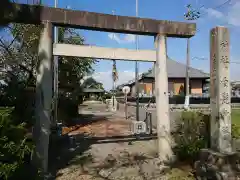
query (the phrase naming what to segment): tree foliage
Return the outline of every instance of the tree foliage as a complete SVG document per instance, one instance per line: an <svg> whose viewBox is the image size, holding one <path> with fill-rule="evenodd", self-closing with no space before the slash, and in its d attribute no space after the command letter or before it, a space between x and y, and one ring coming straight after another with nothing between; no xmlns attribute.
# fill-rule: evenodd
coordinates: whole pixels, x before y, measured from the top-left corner
<svg viewBox="0 0 240 180"><path fill-rule="evenodd" d="M41 27L33 25L14 24L7 27L8 32L9 31L12 37L11 43L8 39L0 41L1 50L3 55L0 61L9 67L7 73L9 74L13 73L13 75L17 76L19 81L23 81L26 82L26 86L35 85L36 73L36 66L38 59L37 55L38 51L39 36L41 31ZM59 57L59 71L60 87L68 87L75 88L79 87L80 81L85 75L93 72L92 65L95 61L89 58L69 57ZM59 28L59 42L61 43L81 45L84 44L84 40L75 30L67 28Z"/></svg>
<svg viewBox="0 0 240 180"><path fill-rule="evenodd" d="M82 87L85 88L91 88L104 90L103 85L103 84L95 80L94 78L90 77L88 78L83 82Z"/></svg>
<svg viewBox="0 0 240 180"><path fill-rule="evenodd" d="M28 137L27 139L26 133L25 124L17 124L17 125L12 121L11 117L11 113L12 109L8 108L0 108L0 179L4 179L5 180L13 178L22 179L20 178L24 178L17 173L22 170L26 164L26 159L30 159L31 152L33 147L32 143L27 141Z"/></svg>
<svg viewBox="0 0 240 180"><path fill-rule="evenodd" d="M187 7L187 13L184 14L185 19L188 20L198 20L196 19L200 18L200 12L196 9L193 8L191 4L189 4L185 7Z"/></svg>
<svg viewBox="0 0 240 180"><path fill-rule="evenodd" d="M80 85L80 80L85 76L93 73L92 64L96 61L90 58L69 57L59 57L59 70L60 88L71 88L71 89L75 88L79 89ZM60 43L82 45L84 44L84 39L80 36L78 34L75 30L71 29L61 28L59 30L59 39Z"/></svg>
<svg viewBox="0 0 240 180"><path fill-rule="evenodd" d="M0 113L0 132L1 136L0 141L0 178L8 179L19 173L26 164L29 164L30 158L30 152L33 147L26 141L26 134L34 123L35 95L36 69L38 61L38 47L41 30L41 26L19 24L10 24L3 28L1 32L2 37L0 39L0 73L1 77L0 90L0 106L10 106L14 108L10 115L3 118ZM59 76L60 102L63 102L64 106L60 105L59 108L64 108L68 106L74 111L73 116L77 113L77 109L74 109L77 104L76 100L78 96L79 91L81 91L80 80L85 76L93 73L92 65L95 63L95 59L74 57L59 57ZM75 30L67 28L59 28L59 41L62 43L75 44L80 45L84 44L84 40ZM60 110L62 112L69 112L68 109L63 109L66 111ZM65 96L70 93L72 96Z"/></svg>
<svg viewBox="0 0 240 180"><path fill-rule="evenodd" d="M4 28L6 36L0 39L0 62L2 73L1 79L6 83L1 85L1 104L15 107L13 114L21 114L23 118L19 121L31 122L34 115L34 93L36 78L36 66L38 62L38 47L40 34L42 30L40 26L20 24L11 24ZM59 57L59 88L62 95L59 97L64 97L67 93L71 95L71 99L77 100L79 92L81 91L80 85L80 81L85 75L93 73L92 65L95 63L95 59L74 57ZM80 45L84 44L84 39L80 36L76 30L65 28L59 28L59 42L64 43Z"/></svg>

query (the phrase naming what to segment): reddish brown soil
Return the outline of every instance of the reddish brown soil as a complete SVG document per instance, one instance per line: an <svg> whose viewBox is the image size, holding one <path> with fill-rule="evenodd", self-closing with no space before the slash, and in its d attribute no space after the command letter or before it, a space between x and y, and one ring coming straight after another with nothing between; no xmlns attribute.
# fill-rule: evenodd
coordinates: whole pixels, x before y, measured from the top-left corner
<svg viewBox="0 0 240 180"><path fill-rule="evenodd" d="M84 125L79 125L68 127L64 127L62 133L65 134L74 135L79 134L83 134L83 133L88 135L100 137L104 137L117 136L126 135L130 134L130 122L125 120L119 120L113 119L115 120L104 120L93 123L83 126Z"/></svg>

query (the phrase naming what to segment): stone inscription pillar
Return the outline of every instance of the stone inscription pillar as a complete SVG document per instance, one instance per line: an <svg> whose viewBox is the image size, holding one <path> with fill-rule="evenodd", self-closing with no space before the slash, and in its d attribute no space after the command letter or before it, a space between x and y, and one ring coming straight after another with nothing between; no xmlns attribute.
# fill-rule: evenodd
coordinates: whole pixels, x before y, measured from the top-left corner
<svg viewBox="0 0 240 180"><path fill-rule="evenodd" d="M52 44L52 24L48 22L44 22L43 25L44 26L42 32L40 36L38 56L37 72L36 85L36 121L34 127L34 132L33 134L36 146L34 154L34 160L38 167L42 169L45 174L48 170L48 160L49 140L51 120L52 99L53 91L53 78L52 55L53 51Z"/></svg>
<svg viewBox="0 0 240 180"><path fill-rule="evenodd" d="M216 27L211 30L210 35L210 70L211 68L210 77L211 82L210 86L211 112L211 149L224 153L232 152L231 139L231 92L230 82L229 61L229 32L227 28L223 27Z"/></svg>
<svg viewBox="0 0 240 180"><path fill-rule="evenodd" d="M155 40L156 52L155 74L155 86L156 108L157 123L158 143L158 153L159 157L161 160L166 161L170 160L172 157L171 139L170 130L169 108L168 86L167 66L166 64L167 59L166 40L166 36L162 35L158 35Z"/></svg>

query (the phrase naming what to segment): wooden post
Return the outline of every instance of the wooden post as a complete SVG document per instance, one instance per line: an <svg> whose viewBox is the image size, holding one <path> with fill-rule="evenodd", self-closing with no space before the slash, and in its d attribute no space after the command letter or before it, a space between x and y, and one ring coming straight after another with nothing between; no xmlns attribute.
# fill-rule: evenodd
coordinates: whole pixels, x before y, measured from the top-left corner
<svg viewBox="0 0 240 180"><path fill-rule="evenodd" d="M167 59L166 40L166 36L162 35L157 35L155 40L156 52L155 74L155 85L156 107L157 124L158 142L158 154L160 159L164 161L167 161L171 159L173 154L172 155L171 142L170 128L169 109L168 84L167 67L166 63Z"/></svg>
<svg viewBox="0 0 240 180"><path fill-rule="evenodd" d="M52 43L52 23L46 22L42 24L44 27L40 37L38 57L39 57L38 62L37 68L36 89L36 120L34 128L34 137L36 145L34 156L34 160L38 167L40 167L43 173L47 173L48 169L48 160L49 140L51 121L52 98L53 92L53 78L52 55L52 50L53 52Z"/></svg>
<svg viewBox="0 0 240 180"><path fill-rule="evenodd" d="M210 54L211 58L210 62L211 74L211 84L210 88L211 94L210 93L211 101L211 148L219 152L225 153L224 152L228 153L232 151L231 140L232 140L231 133L231 89L230 82L229 59L229 32L227 28L223 27L216 27L211 30L210 37Z"/></svg>

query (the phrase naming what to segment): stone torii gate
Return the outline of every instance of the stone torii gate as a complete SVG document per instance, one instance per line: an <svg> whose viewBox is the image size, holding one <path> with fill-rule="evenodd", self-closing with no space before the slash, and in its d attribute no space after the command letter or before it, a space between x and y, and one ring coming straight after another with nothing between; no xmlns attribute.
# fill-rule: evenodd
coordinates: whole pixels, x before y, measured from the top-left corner
<svg viewBox="0 0 240 180"><path fill-rule="evenodd" d="M155 62L155 83L157 120L158 142L158 147L159 157L163 160L171 159L172 153L170 135L170 127L168 99L168 81L166 63L167 60L166 37L189 38L195 35L196 29L196 24L192 23L186 23L131 17L103 14L90 12L69 10L49 7L18 4L11 4L11 8L4 8L4 17L1 19L6 23L14 22L18 23L35 24L42 24L44 28L42 32L39 44L39 61L37 69L36 96L36 120L35 129L36 151L41 163L40 165L46 173L48 166L48 150L50 130L51 125L55 123L51 118L51 113L53 93L53 55L64 56L74 56L98 58L137 61L150 61ZM53 36L53 26L61 26L91 30L119 33L126 33L140 35L146 35L155 36L155 51L145 50L133 50L123 49L103 48L91 46L81 46L62 44L53 44L52 38Z"/></svg>

